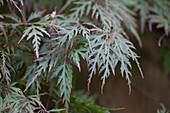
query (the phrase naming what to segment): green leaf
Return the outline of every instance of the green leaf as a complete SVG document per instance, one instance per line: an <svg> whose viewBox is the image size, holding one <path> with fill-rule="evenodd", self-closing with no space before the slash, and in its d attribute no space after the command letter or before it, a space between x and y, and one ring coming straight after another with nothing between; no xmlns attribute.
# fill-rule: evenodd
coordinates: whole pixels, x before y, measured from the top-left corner
<svg viewBox="0 0 170 113"><path fill-rule="evenodd" d="M65 111L65 109L51 109L53 110L49 110L49 112L58 112Z"/></svg>
<svg viewBox="0 0 170 113"><path fill-rule="evenodd" d="M53 62L54 60L53 56L49 56L51 57L44 57L46 58L41 57L35 61L37 61L40 62L36 69L35 73L30 74L34 76L29 79L28 80L26 87L27 88L23 91L26 91L34 82L37 78L39 76L43 73L45 73L49 67L49 71L51 71L52 67L53 67L55 62ZM28 76L33 70L34 72L35 65L31 65L33 66L28 67L28 71L27 69L26 74L24 78Z"/></svg>
<svg viewBox="0 0 170 113"><path fill-rule="evenodd" d="M45 11L38 11L31 13L31 14L28 19L27 22L28 22L34 19L39 18L41 17L44 12Z"/></svg>
<svg viewBox="0 0 170 113"><path fill-rule="evenodd" d="M105 83L106 77L107 79L111 72L111 70L114 75L115 71L114 71L117 64L119 61L121 64L121 68L120 66L122 78L123 77L125 73L125 77L128 82L129 88L129 94L131 91L131 85L130 76L132 76L130 71L128 69L132 67L129 59L130 58L131 58L137 63L137 67L138 66L142 76L143 78L143 75L140 67L136 57L137 57L136 53L132 51L134 50L131 49L135 49L135 48L132 43L123 37L123 35L115 31L111 34L103 34L103 32L98 32L98 35L94 35L90 37L90 40L92 45L92 49L93 51L91 53L90 48L87 53L88 55L88 64L90 73L88 81L88 88L91 81L92 76L96 74L97 70L101 73L104 72L101 78L102 79L102 83L101 90L103 93L103 87ZM97 66L99 68L97 69Z"/></svg>
<svg viewBox="0 0 170 113"><path fill-rule="evenodd" d="M16 15L15 14L11 15L6 15L4 16L13 20L17 23L21 23L21 19Z"/></svg>
<svg viewBox="0 0 170 113"><path fill-rule="evenodd" d="M0 95L0 112L4 111L6 106L7 106L7 101L4 100L6 99L3 99Z"/></svg>
<svg viewBox="0 0 170 113"><path fill-rule="evenodd" d="M80 16L81 18L85 13L86 11L86 16L90 13L92 2L94 0L90 1L85 1L73 2L77 5L80 5L78 6L73 8L70 10L74 12L70 14L69 17L74 18L76 18Z"/></svg>
<svg viewBox="0 0 170 113"><path fill-rule="evenodd" d="M39 50L40 46L39 48L40 45L41 37L44 37L43 33L47 35L48 36L50 36L48 32L41 26L35 26L33 25L29 27L25 30L24 29L24 34L23 35L18 43L20 43L22 39L23 40L28 34L27 40L28 40L33 37L33 38L32 42L35 53L37 58L39 58Z"/></svg>
<svg viewBox="0 0 170 113"><path fill-rule="evenodd" d="M88 50L85 48L79 48L81 49L76 49L70 52L68 56L69 56L72 61L73 59L73 61L77 66L79 70L80 71L81 71L80 62L79 54L84 60L86 56L85 52Z"/></svg>
<svg viewBox="0 0 170 113"><path fill-rule="evenodd" d="M64 104L65 102L65 105L68 109L68 104L70 101L70 96L72 85L72 70L71 65L70 65L65 62L60 66L62 67L61 71L61 75L59 76L58 83L60 85L60 89L61 95L60 96L62 97L63 101Z"/></svg>
<svg viewBox="0 0 170 113"><path fill-rule="evenodd" d="M169 111L165 108L164 104L161 103L160 106L163 108L161 109L157 109L157 113L169 113Z"/></svg>

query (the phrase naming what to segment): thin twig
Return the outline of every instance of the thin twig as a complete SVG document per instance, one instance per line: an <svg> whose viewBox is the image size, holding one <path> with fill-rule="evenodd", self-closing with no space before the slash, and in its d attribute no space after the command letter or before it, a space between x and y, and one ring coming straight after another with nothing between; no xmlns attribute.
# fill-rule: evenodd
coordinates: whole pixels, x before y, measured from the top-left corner
<svg viewBox="0 0 170 113"><path fill-rule="evenodd" d="M22 6L24 6L24 4L23 0L19 0Z"/></svg>
<svg viewBox="0 0 170 113"><path fill-rule="evenodd" d="M157 102L160 103L161 98L157 96L152 96L154 95L148 94L150 93L146 91L141 89L142 88L140 88L136 86L134 86L136 85L132 83L133 90L134 89L136 89L138 91L143 95L141 96L144 96Z"/></svg>
<svg viewBox="0 0 170 113"><path fill-rule="evenodd" d="M22 11L17 4L17 2L12 0L11 2L10 0L11 4L13 4L21 14L25 23L27 22L25 17ZM20 0L20 2L21 2L21 1ZM22 3L23 3L23 2L22 1Z"/></svg>
<svg viewBox="0 0 170 113"><path fill-rule="evenodd" d="M8 41L8 37L6 33L3 25L2 24L1 22L0 24L0 28L3 32L6 40L6 44L2 47L5 47L7 45Z"/></svg>
<svg viewBox="0 0 170 113"><path fill-rule="evenodd" d="M51 97L51 95L53 91L55 82L55 78L53 78L50 90L48 98L46 105L46 109L48 109L49 104Z"/></svg>
<svg viewBox="0 0 170 113"><path fill-rule="evenodd" d="M107 12L109 9L109 5L108 0L105 0L106 8Z"/></svg>
<svg viewBox="0 0 170 113"><path fill-rule="evenodd" d="M70 5L73 0L71 0L67 1L67 2L58 12L58 14L60 14Z"/></svg>

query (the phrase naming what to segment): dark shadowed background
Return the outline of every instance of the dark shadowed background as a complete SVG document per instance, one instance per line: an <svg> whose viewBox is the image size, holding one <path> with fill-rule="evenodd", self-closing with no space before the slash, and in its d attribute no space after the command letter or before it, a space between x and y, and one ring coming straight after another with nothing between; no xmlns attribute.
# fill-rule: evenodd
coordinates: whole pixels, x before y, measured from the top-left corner
<svg viewBox="0 0 170 113"><path fill-rule="evenodd" d="M146 31L145 32L141 37L143 45L143 48L138 48L138 46L136 43L137 51L138 55L140 55L140 60L141 67L143 71L144 76L143 80L135 64L133 65L132 74L132 92L129 96L129 91L127 83L128 82L120 77L119 69L117 67L117 72L115 76L114 75L110 75L108 79L106 80L106 84L104 87L104 94L101 94L100 88L101 84L100 75L95 75L90 86L90 91L89 91L91 95L96 96L96 103L102 106L107 107L122 107L126 109L118 111L112 112L115 113L156 113L156 110L160 107L160 103L164 103L167 109L170 109L170 80L167 75L165 75L164 67L163 66L163 62L161 58L161 52L163 47L158 47L158 42L161 35L160 31L156 30L152 32ZM82 71L81 73L77 73L76 84L76 90L83 89L87 90L87 86L88 72L86 65L86 62L82 61ZM160 43L166 43L166 40L164 40Z"/></svg>

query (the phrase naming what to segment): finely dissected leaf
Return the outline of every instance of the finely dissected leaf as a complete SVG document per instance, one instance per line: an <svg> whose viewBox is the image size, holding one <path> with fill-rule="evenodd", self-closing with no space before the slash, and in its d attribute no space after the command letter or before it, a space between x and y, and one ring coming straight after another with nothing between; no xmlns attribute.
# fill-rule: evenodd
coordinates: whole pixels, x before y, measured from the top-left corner
<svg viewBox="0 0 170 113"><path fill-rule="evenodd" d="M101 88L102 92L106 80L111 74L115 74L115 69L118 63L120 63L120 67L121 75L128 81L129 89L131 91L131 84L130 77L132 76L130 70L132 67L129 58L136 62L139 69L141 71L137 57L137 55L134 51L135 48L131 42L126 39L127 35L124 27L133 33L141 45L139 34L138 36L136 21L134 17L138 10L141 17L141 29L143 30L148 18L150 23L156 23L158 28L164 27L167 36L169 31L169 17L157 9L159 5L163 9L162 5L163 3L159 1L155 5L153 4L151 9L142 10L143 7L148 8L146 1L139 0L135 1L128 0L94 0L88 0L90 1L80 0L82 1L74 2L76 4L70 6L73 7L68 16L59 15L55 13L53 16L47 15L37 22L29 23L34 20L41 18L42 12L32 12L27 21L21 22L21 19L16 16L5 16L17 22L14 24L2 24L5 28L3 32L7 32L5 27L10 26L12 30L17 31L13 34L11 33L9 37L15 36L19 38L21 34L19 31L25 27L22 26L27 26L19 42L25 38L27 40L31 40L37 59L33 62L29 62L27 65L20 57L15 67L17 70L24 66L24 65L29 66L26 71L25 78L27 79L27 83L25 91L31 86L35 86L34 81L40 81L42 84L41 78L51 78L55 77L58 81L58 87L53 89L60 91L60 96L67 107L69 106L72 83L72 65L75 64L81 72L80 57L88 61L89 74L88 85L90 84L92 76L98 73L103 75L101 76L102 84ZM14 95L10 95L11 102L13 107L19 108L19 112L34 112L33 110L37 109L37 105L41 107L40 97L37 89L37 95L31 95L27 97L18 89L14 87L10 87ZM8 67L7 56L3 56L0 60L0 69L1 67L0 79L6 75L6 81L10 80L10 70L3 67ZM108 110L116 110L114 109L107 109L96 106L90 106L91 101L87 101L83 104L88 106L88 108L82 107L85 109L91 109L108 112ZM8 46L10 47L12 41L12 46L15 45L15 51L24 48L19 48L15 41L14 42L12 37ZM9 1L22 13L15 0ZM84 23L83 17L88 18L89 23ZM153 13L151 16L146 16L149 10ZM59 111L63 109L56 109L51 111ZM24 1L20 0L22 7ZM29 56L33 57L31 51ZM140 4L135 9L136 4ZM0 45L4 45L3 40ZM6 50L10 51L9 49L5 47ZM21 18L25 18L23 14ZM27 41L29 46L30 41ZM49 36L48 39L45 35Z"/></svg>
<svg viewBox="0 0 170 113"><path fill-rule="evenodd" d="M6 15L4 16L13 20L18 23L21 23L21 19L16 15L15 14L11 15Z"/></svg>
<svg viewBox="0 0 170 113"><path fill-rule="evenodd" d="M88 81L88 87L92 77L99 69L99 73L104 72L104 73L101 79L102 79L102 90L105 83L106 78L110 75L111 70L113 74L118 61L121 63L121 68L120 66L122 78L123 78L125 73L125 78L127 79L129 87L129 93L131 89L130 83L131 85L130 79L131 73L128 68L131 68L131 64L129 61L130 57L131 58L136 62L143 77L142 71L141 70L139 66L139 62L137 60L137 56L133 51L132 49L136 49L135 48L132 43L131 43L124 37L128 37L127 36L123 29L121 25L121 21L123 21L123 24L134 34L138 41L141 48L142 44L140 38L136 30L137 25L136 25L134 17L132 17L136 14L128 8L123 2L113 1L109 1L109 6L106 11L106 9L100 4L100 5L96 3L95 4L91 4L91 8L88 8L91 10L92 14L92 18L96 19L101 22L102 26L102 29L99 28L92 24L86 24L92 27L86 32L88 39L87 37L88 45L89 49L87 53L88 55L88 60L87 58L90 73ZM78 3L78 8L72 9L74 10L73 15L75 15L75 18L84 14L80 12L82 11L86 11L85 6L82 6L80 1L80 3ZM79 60L76 53L75 54L75 58L78 66L79 68L79 64L78 62ZM82 32L86 31L83 26L80 26L80 31L82 28ZM77 9L81 7L81 11ZM81 35L86 36L83 33Z"/></svg>
<svg viewBox="0 0 170 113"><path fill-rule="evenodd" d="M114 75L115 71L114 71L117 64L119 61L121 64L121 68L120 66L122 78L123 77L125 73L125 77L128 82L129 88L129 93L131 90L131 83L130 79L131 73L129 70L130 67L131 69L131 64L129 60L129 58L132 58L137 64L142 75L143 76L142 72L139 66L139 62L138 62L136 57L137 57L136 53L134 53L132 49L136 49L135 48L132 43L123 37L123 35L115 31L116 32L114 32L110 34L106 34L94 35L90 37L91 45L92 43L92 48L93 52L90 52L90 50L88 50L88 64L90 73L88 81L88 88L91 81L92 76L95 74L96 74L97 70L99 70L99 73L104 72L101 78L102 80L102 84L101 88L103 92L103 87L105 83L106 77L107 79L111 72L111 70ZM98 69L95 68L99 67L98 68ZM93 30L94 32L94 29ZM96 30L97 32L97 29Z"/></svg>
<svg viewBox="0 0 170 113"><path fill-rule="evenodd" d="M61 31L59 31L61 35L58 36L58 37L51 39L57 41L57 46L60 47L62 47L65 43L66 45L66 49L67 51L70 46L72 49L72 46L77 35L81 35L85 37L86 37L86 39L89 44L88 44L90 47L91 48L90 40L89 38L90 34L90 30L78 22L75 24L72 23L75 23L71 21L71 22L69 21L68 23L64 23L66 22L64 20L63 27L65 26L67 28L65 29L61 29ZM69 26L68 28L68 24L74 24L73 25L73 27L71 27ZM66 24L66 26L64 25Z"/></svg>
<svg viewBox="0 0 170 113"><path fill-rule="evenodd" d="M49 33L45 30L46 29L41 26L35 26L33 25L29 27L24 31L24 33L19 42L20 44L21 40L23 40L27 35L27 39L25 40L28 40L33 37L33 38L32 42L35 53L37 58L39 58L39 49L41 38L42 37L44 37L43 33L49 36L50 36Z"/></svg>
<svg viewBox="0 0 170 113"><path fill-rule="evenodd" d="M85 11L87 16L90 12L92 3L93 0L90 1L85 1L73 2L77 5L79 5L79 7L72 8L72 9L70 10L74 12L70 14L69 17L74 18L76 18L80 16L81 18L85 13Z"/></svg>
<svg viewBox="0 0 170 113"><path fill-rule="evenodd" d="M8 85L11 80L10 76L11 78L11 76L9 68L10 69L11 69L15 72L14 70L9 63L10 59L9 58L9 54L5 51L0 49L0 73L1 71L0 75L0 79L4 80L3 79L5 78L4 82L6 79L7 84L8 82ZM0 82L2 82L1 80Z"/></svg>
<svg viewBox="0 0 170 113"><path fill-rule="evenodd" d="M47 70L48 68L49 72L50 72L52 68L53 67L55 62L54 63L54 59L53 56L48 56L50 57L44 57L46 58L40 57L42 58L37 59L37 61L41 62L37 67L35 73L30 74L34 76L29 79L28 80L27 85L25 91L28 89L37 78L39 76L43 73L45 73ZM33 70L34 72L35 65L31 65L33 66L28 67L28 71L27 69L26 74L24 78L28 76Z"/></svg>
<svg viewBox="0 0 170 113"><path fill-rule="evenodd" d="M61 74L59 77L58 82L59 86L60 84L60 89L61 95L60 95L63 99L63 103L65 103L65 105L68 109L68 104L70 101L70 96L72 85L72 69L71 65L70 65L65 62L63 64L59 66L56 70L57 72L52 73L56 75L54 76L58 76L59 71Z"/></svg>
<svg viewBox="0 0 170 113"><path fill-rule="evenodd" d="M63 46L63 45L68 39L70 41L71 40L78 35L78 26L74 26L76 27L70 27L69 30L65 31L64 30L62 34L64 35L62 36L60 36L54 39L58 41L58 46Z"/></svg>
<svg viewBox="0 0 170 113"><path fill-rule="evenodd" d="M120 14L120 16L122 19L123 22L124 20L124 24L128 30L130 30L133 35L135 36L138 41L140 47L142 47L142 43L138 33L137 30L137 26L135 18L134 19L135 13L131 10L129 9L131 8L125 7L127 6L122 3L117 1L114 1L113 5L112 3L112 8L115 8L113 9L112 10L112 12L114 12L116 13L117 12L121 12L116 15ZM116 9L116 12L115 11L113 10L115 9Z"/></svg>
<svg viewBox="0 0 170 113"><path fill-rule="evenodd" d="M27 112L34 113L34 112L38 107L42 107L45 111L45 109L43 105L40 101L40 97L39 97L40 95L39 94L35 95L25 96L21 90L22 89L17 88L12 85L10 87L10 93L8 93L8 101L7 99L9 106L10 104L9 112Z"/></svg>
<svg viewBox="0 0 170 113"><path fill-rule="evenodd" d="M72 61L73 59L73 61L77 66L79 70L80 72L81 70L80 63L80 59L79 54L84 60L86 55L85 52L88 50L85 48L79 48L81 49L76 49L70 52L69 56Z"/></svg>
<svg viewBox="0 0 170 113"><path fill-rule="evenodd" d="M148 9L153 13L148 16L149 20L149 23L152 24L157 24L157 28L163 28L166 35L167 37L170 31L170 15L169 17L170 13L169 11L170 9L168 0L167 3L163 1L159 1L154 3L154 1L152 1L154 5L152 5L154 6Z"/></svg>
<svg viewBox="0 0 170 113"><path fill-rule="evenodd" d="M90 38L89 40L90 36L90 30L89 29L84 27L85 26L80 26L79 29L79 33L83 35L82 36L86 37L86 39L91 50L92 52L92 47L90 46L92 46L90 42Z"/></svg>
<svg viewBox="0 0 170 113"><path fill-rule="evenodd" d="M27 21L29 22L30 21L37 18L40 18L44 12L45 11L38 11L31 13L31 14L28 19Z"/></svg>
<svg viewBox="0 0 170 113"><path fill-rule="evenodd" d="M147 16L149 13L149 9L146 7L149 7L147 3L144 1L141 0L139 1L135 4L139 4L135 6L137 7L134 7L134 8L135 11L139 11L140 19L141 32L143 33L144 31L145 25L147 20Z"/></svg>
<svg viewBox="0 0 170 113"><path fill-rule="evenodd" d="M103 7L96 4L93 6L93 8L92 17L96 17L94 18L97 19L101 21L103 26L103 29L107 30L105 31L110 31L111 29L112 26L113 28L115 23L116 24L114 20L113 19L109 17L109 13L106 11L105 10Z"/></svg>

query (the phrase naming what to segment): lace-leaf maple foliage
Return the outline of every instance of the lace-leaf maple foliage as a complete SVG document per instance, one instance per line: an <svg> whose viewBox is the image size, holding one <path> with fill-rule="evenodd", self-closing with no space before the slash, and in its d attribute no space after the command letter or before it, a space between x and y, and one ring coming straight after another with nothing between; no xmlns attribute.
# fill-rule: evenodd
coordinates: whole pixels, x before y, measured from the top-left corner
<svg viewBox="0 0 170 113"><path fill-rule="evenodd" d="M168 13L169 7L169 3L161 1L156 3L152 0L149 1L150 5L146 1L140 0L84 0L80 1L72 0L68 0L61 10L59 12L66 11L65 15L61 14L57 14L58 12L54 11L50 14L44 15L44 11L37 11L30 13L23 12L27 7L28 1L16 0L0 0L2 7L8 3L7 11L13 12L10 14L0 14L0 34L1 44L0 53L1 57L0 62L0 87L2 87L1 91L3 96L0 96L0 105L1 111L11 111L15 109L19 112L26 112L31 110L33 112L37 110L46 112L63 111L69 112L70 100L72 92L73 73L74 71L72 67L75 64L81 72L80 58L83 58L87 62L89 71L88 88L89 89L92 77L96 74L101 74L101 82L102 80L101 90L102 94L106 79L112 74L115 74L115 69L118 63L120 64L121 76L127 80L129 88L129 92L131 92L131 81L130 79L132 75L130 70L132 67L130 60L131 59L136 63L143 78L143 74L138 61L138 55L136 54L134 45L130 42L126 31L130 31L136 38L141 48L142 44L137 30L137 26L135 17L139 11L140 18L141 30L143 33L146 22L152 24L156 23L159 28L164 28L167 37L170 30L169 18ZM51 85L58 96L58 100L64 104L66 109L61 109L57 108L50 111L46 110L40 100L39 90L41 90L41 85L47 85L44 80L56 85ZM109 112L108 109L96 106L96 112ZM35 3L33 9L39 6ZM23 102L23 106L18 105ZM145 16L151 13L149 17ZM164 5L167 7L159 7ZM14 13L11 9L15 9ZM16 81L16 85L12 83ZM113 111L117 109L109 109ZM50 97L53 94L49 93ZM22 88L26 86L25 90ZM29 4L33 4L31 1ZM161 11L167 11L164 13Z"/></svg>

